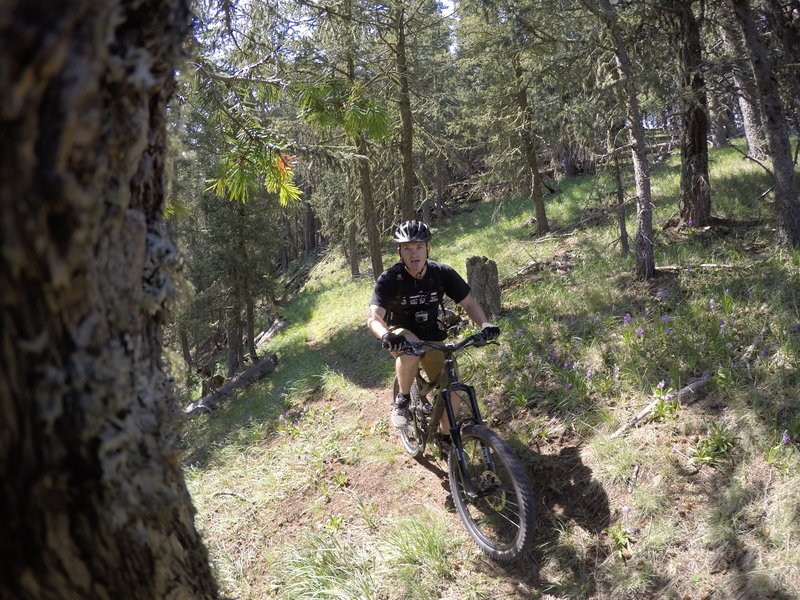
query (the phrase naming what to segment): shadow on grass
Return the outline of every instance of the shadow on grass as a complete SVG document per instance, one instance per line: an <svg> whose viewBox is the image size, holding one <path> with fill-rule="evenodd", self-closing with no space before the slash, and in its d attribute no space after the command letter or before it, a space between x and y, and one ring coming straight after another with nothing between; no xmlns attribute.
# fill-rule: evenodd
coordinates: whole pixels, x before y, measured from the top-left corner
<svg viewBox="0 0 800 600"><path fill-rule="evenodd" d="M556 597L587 598L596 595L595 567L603 561L612 550L606 545L595 542L588 548L579 549L563 538L575 527L579 527L595 538L610 525L610 512L608 496L600 483L593 478L591 470L583 463L578 446L563 447L557 454L538 454L519 444L514 444L515 450L526 465L535 497L536 525L532 550L526 555L507 565L491 563L491 571L502 570L505 575L534 589L548 592ZM555 561L558 572L558 581L553 581L542 575L542 568L546 563Z"/></svg>

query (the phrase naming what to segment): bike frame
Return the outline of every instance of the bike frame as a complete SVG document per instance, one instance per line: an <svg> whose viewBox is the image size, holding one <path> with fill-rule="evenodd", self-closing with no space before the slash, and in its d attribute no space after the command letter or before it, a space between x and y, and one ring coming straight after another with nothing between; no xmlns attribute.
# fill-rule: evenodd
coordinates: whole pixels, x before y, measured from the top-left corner
<svg viewBox="0 0 800 600"><path fill-rule="evenodd" d="M496 487L490 486L480 492L476 492L469 475L461 439L461 428L468 424L483 424L474 388L460 381L456 372L454 354L460 350L473 345L484 345L488 343L481 334L475 334L456 344L439 345L428 342L420 342L412 343L412 353L418 355L425 353L424 348L443 351L445 359L444 371L447 377L447 385L440 389L441 376L434 382L428 382L417 375L418 388L421 381L427 384L419 390L422 396L431 391L435 391L433 407L428 419L428 429L426 437L426 443L433 441L438 431L443 409L447 414L451 439L458 463L464 490L468 498L472 500L493 494ZM450 401L451 395L457 391L464 391L468 396L472 417L459 422L455 414ZM488 466L494 472L495 465L488 451L484 446L483 451Z"/></svg>

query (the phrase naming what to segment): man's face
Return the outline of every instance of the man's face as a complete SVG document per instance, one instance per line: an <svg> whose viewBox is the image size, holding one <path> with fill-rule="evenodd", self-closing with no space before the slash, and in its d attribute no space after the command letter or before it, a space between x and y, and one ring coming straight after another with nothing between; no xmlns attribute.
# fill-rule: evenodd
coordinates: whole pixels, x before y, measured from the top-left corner
<svg viewBox="0 0 800 600"><path fill-rule="evenodd" d="M399 252L401 259L409 272L413 276L419 276L425 267L426 261L428 254L428 247L426 243L422 242L407 242L399 244Z"/></svg>

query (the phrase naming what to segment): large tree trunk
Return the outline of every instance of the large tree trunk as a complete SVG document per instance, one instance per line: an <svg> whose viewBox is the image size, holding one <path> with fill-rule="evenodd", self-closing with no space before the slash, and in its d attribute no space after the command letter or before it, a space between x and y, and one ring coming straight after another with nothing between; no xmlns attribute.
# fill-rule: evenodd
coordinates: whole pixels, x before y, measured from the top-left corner
<svg viewBox="0 0 800 600"><path fill-rule="evenodd" d="M702 71L702 43L699 27L692 8L693 0L673 0L673 9L677 12L679 46L678 51L682 89L683 113L681 136L681 180L680 211L681 219L685 222L691 222L696 226L706 226L711 220L711 202L708 169L708 130L707 101L704 77Z"/></svg>
<svg viewBox="0 0 800 600"><path fill-rule="evenodd" d="M800 246L800 206L787 124L776 80L765 49L758 35L751 9L747 0L729 0L735 15L741 27L749 53L753 68L769 146L775 181L774 188L776 223L776 235L779 243Z"/></svg>
<svg viewBox="0 0 800 600"><path fill-rule="evenodd" d="M0 128L4 147L0 164L0 308L0 496L4 501L0 526L0 597L14 600L156 598L217 598L206 551L194 527L192 506L181 471L175 428L179 411L169 380L162 367L161 325L176 290L172 282L179 257L162 220L166 104L173 87L172 75L189 20L188 5L182 0L108 2L4 2L0 34Z"/></svg>
<svg viewBox="0 0 800 600"><path fill-rule="evenodd" d="M538 235L544 235L550 231L545 209L540 172L534 144L534 135L531 111L527 96L527 86L524 81L524 71L517 55L511 57L514 68L516 89L515 97L522 121L518 133L522 147L522 151L530 177L530 193L535 212Z"/></svg>
<svg viewBox="0 0 800 600"><path fill-rule="evenodd" d="M413 125L408 76L408 69L406 51L406 34L405 13L402 5L398 5L396 19L397 33L398 37L395 51L398 80L398 104L401 121L400 151L402 160L402 184L400 188L400 214L403 221L413 219L415 214L414 207L414 172L413 149Z"/></svg>

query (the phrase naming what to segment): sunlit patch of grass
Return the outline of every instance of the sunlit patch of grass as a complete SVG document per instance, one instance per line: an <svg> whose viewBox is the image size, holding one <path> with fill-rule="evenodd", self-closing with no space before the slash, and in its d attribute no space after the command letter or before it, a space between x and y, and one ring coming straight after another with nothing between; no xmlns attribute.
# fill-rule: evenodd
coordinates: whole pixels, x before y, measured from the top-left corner
<svg viewBox="0 0 800 600"><path fill-rule="evenodd" d="M318 598L330 597L339 598L362 598L366 600L379 597L375 581L373 577L374 563L373 554L365 548L343 540L333 532L324 530L318 533L309 534L302 545L288 549L285 557L276 564L278 585L278 597L283 599Z"/></svg>
<svg viewBox="0 0 800 600"><path fill-rule="evenodd" d="M432 597L443 578L448 577L452 570L451 555L455 548L460 544L460 540L455 540L449 535L444 520L430 512L422 512L399 520L394 529L382 542L382 555L383 567L389 570L391 579L396 580L402 589L392 597L422 600Z"/></svg>

